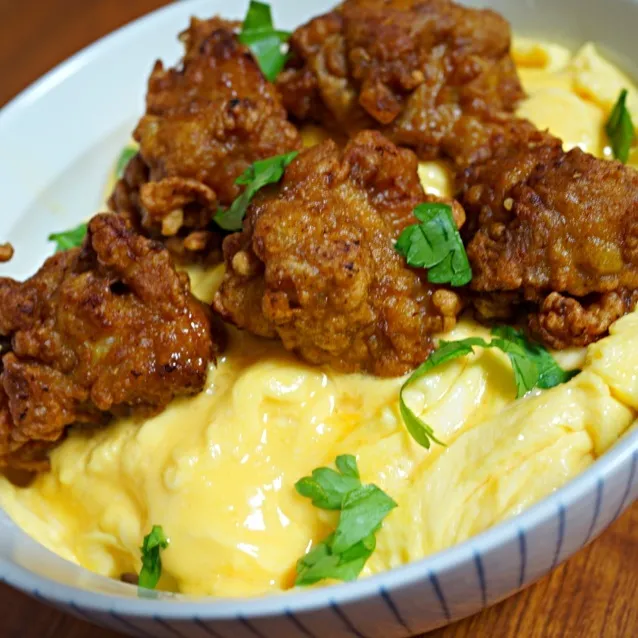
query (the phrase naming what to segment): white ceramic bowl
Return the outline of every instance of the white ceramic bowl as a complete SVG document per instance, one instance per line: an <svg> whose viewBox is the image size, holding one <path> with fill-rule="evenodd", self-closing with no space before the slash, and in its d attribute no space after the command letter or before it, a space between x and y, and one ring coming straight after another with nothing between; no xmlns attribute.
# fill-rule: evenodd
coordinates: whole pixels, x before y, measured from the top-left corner
<svg viewBox="0 0 638 638"><path fill-rule="evenodd" d="M134 635L238 638L340 636L392 638L422 632L469 615L508 596L546 574L605 529L638 495L638 431L634 430L582 475L529 510L457 546L407 566L350 584L257 599L216 600L157 593L139 597L136 588L90 573L53 555L23 533L0 510L0 580L91 622ZM172 62L181 54L175 36L192 14L206 16L216 12L241 19L247 2L230 3L221 0L196 0L173 4L103 39L62 64L10 103L0 114L0 190L3 199L0 238L11 240L17 248L16 258L2 272L19 277L30 275L52 249L45 239L48 233L77 223L100 207L106 174L142 111L146 78L156 56ZM638 71L630 62L638 56L634 25L638 23L638 2L627 0L479 0L503 13L520 33L543 37L574 46L591 39L600 43L608 56L630 72ZM335 0L272 0L278 26L292 28L332 5Z"/></svg>

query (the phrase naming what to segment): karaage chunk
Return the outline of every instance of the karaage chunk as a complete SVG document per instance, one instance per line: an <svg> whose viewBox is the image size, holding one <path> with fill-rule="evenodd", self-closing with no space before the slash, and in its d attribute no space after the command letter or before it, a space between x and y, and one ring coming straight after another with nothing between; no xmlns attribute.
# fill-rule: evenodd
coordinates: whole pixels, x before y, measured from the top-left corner
<svg viewBox="0 0 638 638"><path fill-rule="evenodd" d="M277 80L287 110L300 121L315 121L331 129L352 135L364 128L377 128L396 144L413 148L421 159L432 159L443 156L465 165L475 153L468 143L485 146L485 139L501 126L498 114L512 112L523 93L510 52L511 38L509 24L495 12L464 7L447 0L348 0L331 12L314 19L294 32L290 42L292 57L287 67ZM463 145L457 144L460 135L467 138Z"/></svg>
<svg viewBox="0 0 638 638"><path fill-rule="evenodd" d="M227 272L214 301L214 308L228 321L255 334L281 340L285 348L314 364L328 364L340 371L361 371L383 376L401 375L425 360L433 348L431 334L451 329L461 308L458 294L427 283L425 271L412 271L394 249L393 242L402 227L416 222L412 209L427 199L418 179L416 157L410 150L398 148L377 132L362 132L342 150L331 140L302 152L287 168L281 184L256 198L246 214L243 231L226 237L223 245Z"/></svg>
<svg viewBox="0 0 638 638"><path fill-rule="evenodd" d="M92 218L83 247L56 254L31 278L22 284L7 278L0 279L0 335L7 344L0 371L0 464L31 468L46 464L46 451L64 436L66 427L72 424L104 424L111 415L135 414L146 415L161 411L175 396L197 394L204 386L208 365L223 345L223 334L212 328L209 310L192 296L187 276L176 272L166 248L133 232L121 216L106 213Z"/></svg>
<svg viewBox="0 0 638 638"><path fill-rule="evenodd" d="M186 50L181 67L166 69L158 60L149 79L146 110L133 135L140 145L139 154L131 161L110 200L111 207L132 219L136 226L154 238L162 239L173 253L187 260L204 256L209 262L220 256L221 238L211 220L220 206L228 206L241 192L235 181L252 162L298 149L301 144L298 132L289 122L275 87L264 78L249 49L237 41L236 24L216 18L204 21L193 18L190 27L182 36Z"/></svg>
<svg viewBox="0 0 638 638"><path fill-rule="evenodd" d="M467 169L459 175L458 197L469 218L463 230L473 271L471 289L480 294L473 303L484 318L509 319L521 310L527 314L531 332L550 347L584 346L605 335L611 323L634 308L638 300L638 172L617 162L598 159L576 148L567 153L563 151L560 141L546 133L537 132L518 142L504 145L492 159Z"/></svg>
<svg viewBox="0 0 638 638"><path fill-rule="evenodd" d="M43 441L26 441L14 440L12 435L14 431L13 420L9 409L8 398L0 384L0 468L13 468L32 471L46 470L49 466L48 453L56 443Z"/></svg>

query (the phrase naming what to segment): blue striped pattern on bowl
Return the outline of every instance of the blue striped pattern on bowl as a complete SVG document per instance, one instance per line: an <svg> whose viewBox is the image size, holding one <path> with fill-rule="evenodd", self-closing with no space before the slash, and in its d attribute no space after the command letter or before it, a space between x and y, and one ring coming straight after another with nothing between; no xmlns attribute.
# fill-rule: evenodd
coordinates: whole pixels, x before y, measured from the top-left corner
<svg viewBox="0 0 638 638"><path fill-rule="evenodd" d="M159 595L151 599L135 599L135 588L111 581L65 564L69 572L81 572L85 590L57 584L23 568L0 563L0 579L24 589L32 595L84 620L135 636L156 638L166 636L229 638L249 638L316 637L401 638L429 630L466 616L499 601L543 576L588 543L617 518L638 496L638 431L634 433L573 482L521 515L503 523L458 546L399 569L351 584L254 600L202 601L178 595ZM61 560L36 545L37 561L48 570L60 568L54 564ZM117 595L100 593L105 585L104 580Z"/></svg>
<svg viewBox="0 0 638 638"><path fill-rule="evenodd" d="M259 599L207 600L169 594L138 598L136 588L92 574L53 555L24 534L0 510L0 580L85 620L135 636L239 638L332 637L398 638L429 630L475 612L502 599L540 578L598 535L638 497L638 430L633 429L615 447L569 484L520 515L502 523L460 545L414 563L355 583ZM180 49L173 36L191 14L208 15L219 10L229 17L241 17L245 3L224 3L213 0L193 0L173 4L97 43L54 70L1 111L0 117L1 159L6 156L5 210L1 223L6 230L33 206L33 193L42 191L59 176L59 171L94 156L95 148L113 157L118 147L105 142L124 123L123 137L131 130L132 114L139 112L139 77L145 77L156 55L175 57ZM596 40L617 54L614 59L630 68L636 57L635 26L638 15L638 0L463 0L469 4L489 5L529 32L575 45L584 40ZM291 28L312 14L334 5L334 0L272 0L284 28ZM96 190L89 179L69 191L82 205ZM29 158L29 188L23 186L19 171L22 156ZM46 157L38 130L46 132L48 143L55 148L54 156ZM14 261L27 275L31 268L19 253ZM96 182L101 184L106 171L97 167ZM68 104L78 104L80 94L82 109L68 109ZM76 199L64 202L72 209Z"/></svg>

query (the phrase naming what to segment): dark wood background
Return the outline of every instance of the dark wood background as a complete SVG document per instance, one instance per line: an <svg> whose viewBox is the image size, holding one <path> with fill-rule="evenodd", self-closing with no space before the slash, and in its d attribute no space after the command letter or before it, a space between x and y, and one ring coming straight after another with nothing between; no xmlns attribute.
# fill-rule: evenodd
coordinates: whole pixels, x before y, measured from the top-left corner
<svg viewBox="0 0 638 638"><path fill-rule="evenodd" d="M589 547L534 586L502 603L471 618L431 634L429 638L577 638L599 636L607 638L638 636L638 503ZM0 0L0 105L5 103L42 74L73 53L101 36L149 11L168 3L161 0ZM0 638L117 638L113 632L97 629L64 615L4 586L0 586Z"/></svg>

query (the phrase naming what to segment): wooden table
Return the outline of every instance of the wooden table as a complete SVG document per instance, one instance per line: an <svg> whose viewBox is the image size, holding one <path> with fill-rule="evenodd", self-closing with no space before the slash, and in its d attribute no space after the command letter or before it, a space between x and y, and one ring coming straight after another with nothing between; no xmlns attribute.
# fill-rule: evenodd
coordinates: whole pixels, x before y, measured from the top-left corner
<svg viewBox="0 0 638 638"><path fill-rule="evenodd" d="M431 634L431 638L533 638L638 637L638 504L636 504L599 539L548 577L516 596L471 618ZM168 2L161 0L0 0L0 106L43 73L79 49L112 30ZM0 586L0 638L117 638L113 632L97 629L62 614L5 587Z"/></svg>

